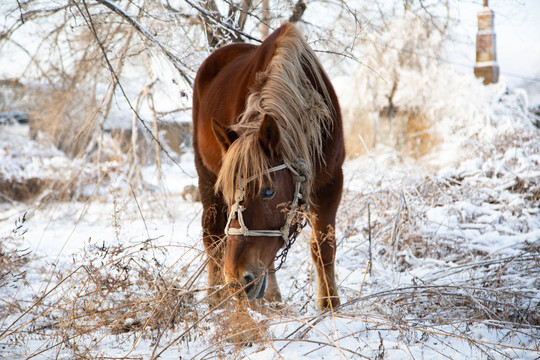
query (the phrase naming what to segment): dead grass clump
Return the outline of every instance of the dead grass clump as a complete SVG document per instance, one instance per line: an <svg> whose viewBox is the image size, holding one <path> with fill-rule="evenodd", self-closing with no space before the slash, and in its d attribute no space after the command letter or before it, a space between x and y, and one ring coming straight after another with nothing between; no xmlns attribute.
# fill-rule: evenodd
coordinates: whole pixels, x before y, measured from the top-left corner
<svg viewBox="0 0 540 360"><path fill-rule="evenodd" d="M226 305L223 310L213 314L212 319L217 325L215 334L213 336L211 343L221 343L225 342L229 344L234 344L242 346L249 345L254 342L259 341L266 336L267 327L261 322L255 320L248 309L248 305L242 306Z"/></svg>
<svg viewBox="0 0 540 360"><path fill-rule="evenodd" d="M92 95L94 90L66 84L65 86L49 87L34 87L27 89L31 95L32 102L28 104L31 121L31 136L35 136L39 133L46 134L48 139L59 149L65 152L68 156L73 157L79 155L85 151L95 131L94 124L90 119L96 115L97 101Z"/></svg>
<svg viewBox="0 0 540 360"><path fill-rule="evenodd" d="M380 268L389 269L413 280L381 292L372 287L370 295L355 297L340 307L339 312L359 303L387 319L389 324L400 329L416 329L420 326L435 327L450 326L454 328L463 326L465 335L470 324L482 324L491 329L500 329L516 336L539 333L540 305L537 298L540 282L533 280L540 276L540 254L537 242L516 243L512 247L511 256L504 256L506 248L495 251L485 245L481 235L493 234L494 240L501 236L516 236L516 233L531 234L531 214L537 214L537 179L527 174L535 174L540 164L527 154L537 153L538 142L532 142L527 131L498 138L492 145L477 151L480 157L486 150L486 164L478 169L455 170L450 177L427 176L423 179L417 176L405 176L395 179L386 174L379 177L368 171L361 192L346 191L338 221L345 230L340 243L345 244L347 238L360 238L352 250L345 245L344 251L358 251ZM367 276L361 287L370 291L370 285L381 286L382 278ZM521 206L516 208L509 204L512 199ZM366 274L370 275L371 265L366 268ZM425 121L420 118L417 130ZM422 275L414 276L416 269ZM470 338L471 343L476 344L476 339Z"/></svg>
<svg viewBox="0 0 540 360"><path fill-rule="evenodd" d="M31 253L24 246L24 235L27 229L25 229L26 213L16 220L14 228L8 233L0 235L0 291L4 294L0 303L0 318L6 318L13 313L20 310L20 304L8 301L11 287L18 283L26 283L26 269L28 264L31 260Z"/></svg>
<svg viewBox="0 0 540 360"><path fill-rule="evenodd" d="M378 114L372 113L356 116L347 125L347 130L345 133L345 141L347 153L350 158L356 158L374 150L378 147L388 147L397 150L403 155L417 159L432 152L439 139L436 132L432 127L434 122L426 115L418 112L402 111L398 111L390 117L386 112L383 111Z"/></svg>
<svg viewBox="0 0 540 360"><path fill-rule="evenodd" d="M18 180L14 179L6 179L0 175L0 202L8 201L11 202L15 201L22 202L31 201L38 197L50 184L49 180L34 177L30 178L26 178Z"/></svg>
<svg viewBox="0 0 540 360"><path fill-rule="evenodd" d="M194 298L198 290L189 288L184 285L189 282L181 279L192 275L173 273L171 268L164 266L160 260L166 251L164 247L155 247L148 241L129 247L118 245L88 245L82 253L73 255L73 267L52 267L44 277L45 281L33 300L33 304L20 308L13 305L8 308L0 307L0 311L6 311L9 317L5 317L5 328L0 331L0 340L13 339L22 331L39 338L43 345L34 356L52 349L69 352L74 357L84 359L95 358L95 352L91 349L110 334L118 336L133 334L138 338L151 339L157 348L162 335L175 329L190 328L199 322L200 306ZM189 339L197 331L187 332L185 340ZM5 262L2 254L2 269ZM183 273L187 268L179 268Z"/></svg>
<svg viewBox="0 0 540 360"><path fill-rule="evenodd" d="M402 153L407 156L418 159L432 152L435 146L440 140L436 132L432 127L434 122L425 115L420 113L415 113L413 114L405 114L402 116L406 117L405 144Z"/></svg>
<svg viewBox="0 0 540 360"><path fill-rule="evenodd" d="M108 327L113 334L142 330L161 330L172 329L181 322L191 318L193 314L189 314L192 310L189 304L193 302L193 293L181 288L171 275L166 275L169 269L164 268L155 257L147 258L151 246L143 245L142 249L135 250L117 246L90 247L85 255L87 263L83 268L85 285L74 301L85 305L80 307L83 311L76 318L84 317L95 326L100 326ZM110 260L103 264L104 259Z"/></svg>
<svg viewBox="0 0 540 360"><path fill-rule="evenodd" d="M437 242L428 234L424 230L426 220L425 211L452 199L452 191L445 189L445 183L441 182L436 178L427 177L418 179L399 178L394 181L387 179L387 183L377 183L366 187L364 193L345 191L343 204L338 215L338 222L346 228L342 241L355 235L360 235L364 239L371 238L373 245L372 251L388 259L393 256L399 261L403 260L397 254L402 251L410 251L420 257L446 258L449 254L456 250L456 256L461 256L463 252L457 244ZM399 268L403 271L410 266L403 262ZM369 202L370 218L368 224L368 204Z"/></svg>
<svg viewBox="0 0 540 360"><path fill-rule="evenodd" d="M345 134L345 141L346 153L349 158L356 158L363 155L368 151L374 149L378 141L379 133L376 119L372 115L374 114L364 114L360 115L358 114L345 125L346 129Z"/></svg>
<svg viewBox="0 0 540 360"><path fill-rule="evenodd" d="M538 254L532 255L524 252L522 256L469 263L461 266L455 266L435 272L430 277L416 280L416 286L404 286L380 295L376 300L377 304L382 308L396 307L410 319L421 320L429 324L446 325L458 322L484 322L490 326L498 326L518 328L527 327L540 329L539 305L534 300L536 291L524 289L515 280L514 275L529 276L535 273L540 274L535 267L539 259ZM464 280L447 283L441 279L463 273Z"/></svg>
<svg viewBox="0 0 540 360"><path fill-rule="evenodd" d="M22 217L18 218L15 223L15 228L9 233L2 236L2 241L0 241L0 279L4 278L7 274L21 274L21 267L29 262L29 253L24 249L20 249L21 243L26 230L24 228L24 224L26 220L26 212ZM5 285L4 283L0 283L0 286Z"/></svg>

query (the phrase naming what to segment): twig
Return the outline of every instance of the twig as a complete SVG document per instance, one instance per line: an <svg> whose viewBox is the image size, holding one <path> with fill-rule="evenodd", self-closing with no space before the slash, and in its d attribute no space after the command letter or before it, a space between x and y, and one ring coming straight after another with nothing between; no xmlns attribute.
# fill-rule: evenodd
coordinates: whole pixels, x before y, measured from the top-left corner
<svg viewBox="0 0 540 360"><path fill-rule="evenodd" d="M244 32L239 30L232 26L219 20L213 15L207 11L198 6L194 3L189 0L185 0L187 3L203 15L215 21L215 22L237 34L237 35L241 35L250 40L261 43L261 40L254 37ZM107 1L105 0L98 0L101 1Z"/></svg>
<svg viewBox="0 0 540 360"><path fill-rule="evenodd" d="M358 135L358 136L369 158L373 158L373 155L369 150L360 132Z"/></svg>
<svg viewBox="0 0 540 360"><path fill-rule="evenodd" d="M345 232L342 236L337 243L338 246L347 238L353 229L356 224L356 223L362 215L364 211L369 204L369 200L368 202L359 212L355 218L352 222L351 225L348 226Z"/></svg>
<svg viewBox="0 0 540 360"><path fill-rule="evenodd" d="M399 238L399 229L401 213L403 196L403 189L400 194L400 198L397 212L394 224L391 240L392 248L391 261L394 267L395 265L396 267L396 260Z"/></svg>
<svg viewBox="0 0 540 360"><path fill-rule="evenodd" d="M371 226L371 220L370 222L371 217L370 208L371 200L368 200L368 205L367 203L368 209L368 238L369 246L368 253L369 257L368 270L370 276L372 276L372 245Z"/></svg>
<svg viewBox="0 0 540 360"><path fill-rule="evenodd" d="M129 183L130 189L136 204L137 208L142 220L149 240L151 239L147 225L144 217L140 206L135 193L133 189L133 187L131 183Z"/></svg>

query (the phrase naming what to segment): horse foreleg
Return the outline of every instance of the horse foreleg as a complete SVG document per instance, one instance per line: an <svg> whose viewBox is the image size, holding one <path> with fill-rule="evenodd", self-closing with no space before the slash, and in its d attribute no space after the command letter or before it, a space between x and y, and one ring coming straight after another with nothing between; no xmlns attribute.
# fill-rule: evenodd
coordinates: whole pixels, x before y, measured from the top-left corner
<svg viewBox="0 0 540 360"><path fill-rule="evenodd" d="M203 241L207 258L207 296L209 301L212 306L217 306L223 299L223 288L224 284L223 267L223 257L225 242L224 237L216 234L216 232L212 230L213 226L204 225L204 219L203 221ZM203 217L212 215L207 214L203 214Z"/></svg>
<svg viewBox="0 0 540 360"><path fill-rule="evenodd" d="M225 243L225 238L224 231L226 220L226 207L222 198L214 192L215 176L208 171L200 162L196 162L199 178L199 190L203 207L202 221L203 237L203 241L207 258L207 283L208 287L207 292L208 300L212 306L216 306L223 300L225 293L223 288L224 284L223 266Z"/></svg>
<svg viewBox="0 0 540 360"><path fill-rule="evenodd" d="M320 202L310 210L311 214L311 223L313 231L312 239L310 248L313 261L316 269L317 277L316 294L318 307L322 310L338 306L340 304L335 277L335 261L336 251L335 220L338 206L341 198L342 184L342 177L340 173L331 183L318 190L317 198Z"/></svg>
<svg viewBox="0 0 540 360"><path fill-rule="evenodd" d="M334 264L336 251L335 246L334 227L329 225L325 231L321 231L314 229L314 234L311 243L311 254L316 270L317 277L316 290L316 299L318 307L322 310L340 305L335 277L335 268Z"/></svg>

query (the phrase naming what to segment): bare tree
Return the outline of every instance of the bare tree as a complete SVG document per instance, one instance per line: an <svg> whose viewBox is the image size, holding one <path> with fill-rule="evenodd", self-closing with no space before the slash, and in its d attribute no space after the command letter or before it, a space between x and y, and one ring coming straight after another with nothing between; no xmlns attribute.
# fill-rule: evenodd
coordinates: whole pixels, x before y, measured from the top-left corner
<svg viewBox="0 0 540 360"><path fill-rule="evenodd" d="M160 139L160 122L189 119L189 96L197 68L212 50L232 42L244 41L258 43L284 21L296 22L302 28L331 71L350 68L355 61L363 62L361 51L367 33L382 32L388 23L389 11L395 13L399 5L416 14L425 14L443 33L449 24L437 17L434 5L424 0L396 0L396 4L388 10L387 3L364 1L354 9L346 2L291 0L206 0L159 1L137 0L71 0L63 4L44 4L37 0L0 5L5 20L0 26L0 56L15 52L26 58L27 64L16 77L29 87L28 92L36 93L36 100L27 105L33 113L33 129L48 133L51 140L72 156L84 156L89 161L103 162L107 159L104 142L112 123L134 124L129 141L132 147L141 147L140 140L145 138L154 143L149 158L159 163L159 152L176 162L176 157ZM129 162L144 161L143 157L131 153ZM391 92L386 94L391 105L393 96ZM160 101L165 95L171 97L168 102ZM34 25L40 26L40 33L34 32Z"/></svg>

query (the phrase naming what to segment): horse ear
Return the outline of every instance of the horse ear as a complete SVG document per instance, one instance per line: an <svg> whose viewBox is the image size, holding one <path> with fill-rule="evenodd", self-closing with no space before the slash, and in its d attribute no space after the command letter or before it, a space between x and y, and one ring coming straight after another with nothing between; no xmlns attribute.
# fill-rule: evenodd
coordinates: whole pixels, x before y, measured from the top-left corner
<svg viewBox="0 0 540 360"><path fill-rule="evenodd" d="M266 114L260 126L258 136L259 136L259 140L264 149L272 156L277 155L278 153L278 148L280 141L280 132L279 127L277 123L274 118Z"/></svg>
<svg viewBox="0 0 540 360"><path fill-rule="evenodd" d="M227 151L231 144L238 138L238 134L233 130L229 129L224 126L213 117L211 123L212 130L215 136L219 143L222 147L224 151Z"/></svg>

